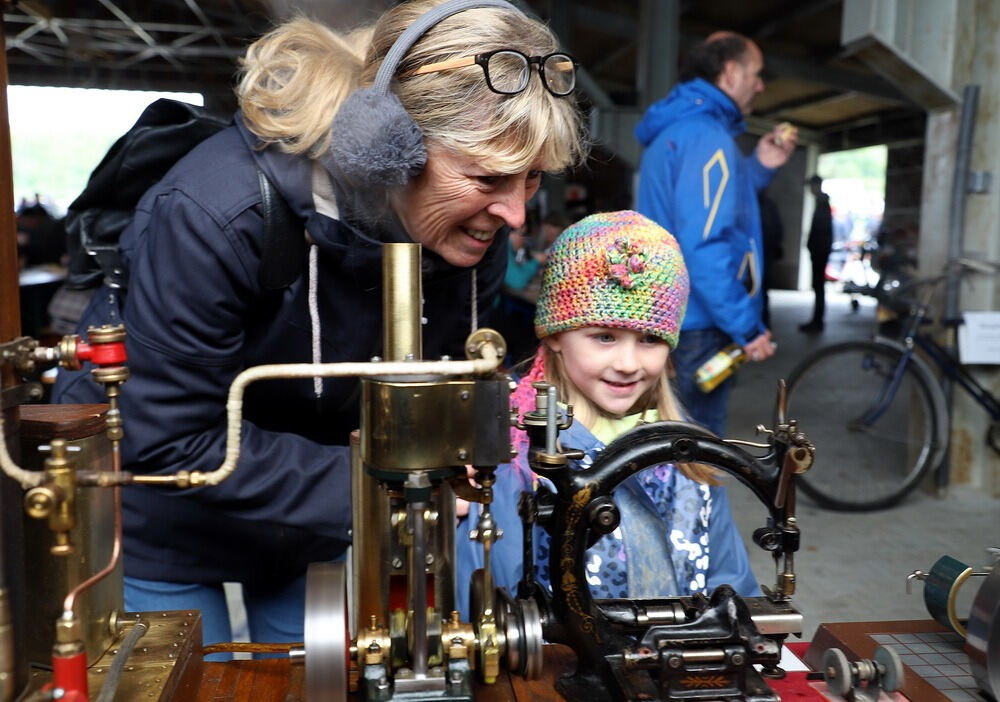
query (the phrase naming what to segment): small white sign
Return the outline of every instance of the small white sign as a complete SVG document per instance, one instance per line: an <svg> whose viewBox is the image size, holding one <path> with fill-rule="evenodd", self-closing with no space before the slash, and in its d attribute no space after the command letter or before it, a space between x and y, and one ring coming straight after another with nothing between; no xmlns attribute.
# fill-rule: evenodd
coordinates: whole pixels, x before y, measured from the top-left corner
<svg viewBox="0 0 1000 702"><path fill-rule="evenodd" d="M1000 364L1000 312L992 311L967 311L963 313L964 323L958 329L958 337L960 361L963 364Z"/></svg>

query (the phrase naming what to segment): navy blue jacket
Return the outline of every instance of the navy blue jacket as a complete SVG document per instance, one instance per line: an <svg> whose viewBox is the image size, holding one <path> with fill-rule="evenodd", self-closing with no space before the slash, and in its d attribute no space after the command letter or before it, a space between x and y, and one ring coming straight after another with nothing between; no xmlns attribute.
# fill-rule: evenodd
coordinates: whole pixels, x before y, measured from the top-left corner
<svg viewBox="0 0 1000 702"><path fill-rule="evenodd" d="M701 78L676 85L669 95L651 106L635 129L636 138L646 148L641 163L636 210L656 221L675 236L681 248L690 276L692 289L681 330L720 329L742 346L765 331L762 318L762 238L757 195L770 181L776 171L764 167L754 154L743 156L734 140L747 126L737 106L725 93Z"/></svg>
<svg viewBox="0 0 1000 702"><path fill-rule="evenodd" d="M382 352L381 242L353 227L315 211L311 182L313 161L268 148L261 151L238 117L237 123L198 145L143 197L120 244L131 275L123 310L131 375L122 390L124 468L135 472L167 474L182 470L212 471L224 462L226 398L231 381L245 368L259 364L311 362L307 260L299 278L285 290L265 291L258 282L263 225L257 167L265 172L318 244L318 298L323 362L365 361ZM348 433L359 425L358 379L325 379L322 399L315 398L312 380L270 380L250 385L244 399L241 454L234 474L218 486L189 490L129 486L123 490L125 574L139 578L177 582L214 583L231 580L269 585L300 576L309 562L338 556L350 541L351 514ZM472 270L453 267L424 249L424 358L433 359L446 353L459 358L470 327ZM504 271L506 238L499 235L478 267L478 310L485 310L498 291ZM103 393L85 372L60 373L54 394L58 402L101 402ZM80 326L118 321L119 308L114 292L105 287L96 294Z"/></svg>

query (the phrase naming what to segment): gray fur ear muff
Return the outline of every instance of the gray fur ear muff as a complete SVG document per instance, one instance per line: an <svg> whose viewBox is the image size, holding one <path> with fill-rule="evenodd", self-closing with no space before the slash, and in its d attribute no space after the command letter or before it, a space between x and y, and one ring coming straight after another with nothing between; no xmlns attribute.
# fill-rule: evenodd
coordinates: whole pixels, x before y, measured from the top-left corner
<svg viewBox="0 0 1000 702"><path fill-rule="evenodd" d="M334 162L325 164L332 173L334 167L353 184L366 187L385 187L402 185L421 171L426 162L426 151L420 128L403 107L397 96L391 92L380 96L372 87L353 92L343 104L333 120L330 151L327 158Z"/></svg>
<svg viewBox="0 0 1000 702"><path fill-rule="evenodd" d="M423 169L427 157L421 129L403 107L397 96L390 91L389 87L400 61L413 44L432 27L447 17L467 9L482 7L499 7L521 12L506 0L449 0L421 15L403 32L390 49L380 67L372 86L355 91L341 106L331 124L331 150L322 160L327 169L344 177L355 186L383 188L405 184Z"/></svg>

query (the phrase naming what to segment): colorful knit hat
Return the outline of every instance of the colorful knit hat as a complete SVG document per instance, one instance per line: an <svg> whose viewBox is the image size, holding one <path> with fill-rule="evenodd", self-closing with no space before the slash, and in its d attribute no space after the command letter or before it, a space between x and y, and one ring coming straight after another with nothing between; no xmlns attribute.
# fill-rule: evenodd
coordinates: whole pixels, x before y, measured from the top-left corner
<svg viewBox="0 0 1000 702"><path fill-rule="evenodd" d="M591 215L570 226L556 240L548 253L542 285L536 308L535 329L539 339L559 332L594 326L630 329L654 335L667 341L671 348L675 348L689 293L689 279L678 244L672 235L653 221L636 212L625 210Z"/></svg>

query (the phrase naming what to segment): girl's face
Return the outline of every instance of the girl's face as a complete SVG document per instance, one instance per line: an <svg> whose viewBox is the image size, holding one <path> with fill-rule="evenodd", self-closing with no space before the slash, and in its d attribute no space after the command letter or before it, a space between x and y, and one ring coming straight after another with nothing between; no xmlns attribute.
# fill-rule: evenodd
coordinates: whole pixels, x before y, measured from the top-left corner
<svg viewBox="0 0 1000 702"><path fill-rule="evenodd" d="M474 266L480 261L492 243L497 231L505 224L515 229L523 225L525 220L525 203L537 192L541 179L541 171L533 169L513 174L500 174L489 171L472 159L429 145L426 166L418 177L390 196L391 206L412 239L435 252L451 264L464 267Z"/></svg>
<svg viewBox="0 0 1000 702"><path fill-rule="evenodd" d="M666 366L669 350L667 342L656 336L625 329L597 327L587 327L553 335L544 341L552 350L561 354L566 372L578 391L608 415L619 417L630 413L639 401L656 385Z"/></svg>

